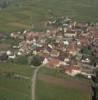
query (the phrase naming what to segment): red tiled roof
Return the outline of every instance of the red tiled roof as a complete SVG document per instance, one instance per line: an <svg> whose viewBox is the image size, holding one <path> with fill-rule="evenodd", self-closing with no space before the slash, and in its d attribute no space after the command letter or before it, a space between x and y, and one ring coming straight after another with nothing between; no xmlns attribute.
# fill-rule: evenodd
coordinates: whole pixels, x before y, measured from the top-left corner
<svg viewBox="0 0 98 100"><path fill-rule="evenodd" d="M80 67L78 66L70 66L70 65L67 67L65 67L65 71L70 71L71 72L73 70L80 70Z"/></svg>
<svg viewBox="0 0 98 100"><path fill-rule="evenodd" d="M48 65L51 67L56 67L56 64L57 66L60 62L60 60L54 58L50 58L49 61Z"/></svg>

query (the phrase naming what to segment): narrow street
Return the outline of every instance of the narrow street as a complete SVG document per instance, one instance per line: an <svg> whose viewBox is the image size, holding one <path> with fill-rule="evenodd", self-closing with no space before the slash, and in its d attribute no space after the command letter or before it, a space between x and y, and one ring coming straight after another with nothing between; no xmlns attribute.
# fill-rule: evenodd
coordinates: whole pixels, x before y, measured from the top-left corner
<svg viewBox="0 0 98 100"><path fill-rule="evenodd" d="M32 90L32 100L36 100L35 96L36 96L35 92L36 88L36 84L37 74L40 69L42 66L39 66L38 68L37 66L34 72L32 78L32 88L31 86Z"/></svg>

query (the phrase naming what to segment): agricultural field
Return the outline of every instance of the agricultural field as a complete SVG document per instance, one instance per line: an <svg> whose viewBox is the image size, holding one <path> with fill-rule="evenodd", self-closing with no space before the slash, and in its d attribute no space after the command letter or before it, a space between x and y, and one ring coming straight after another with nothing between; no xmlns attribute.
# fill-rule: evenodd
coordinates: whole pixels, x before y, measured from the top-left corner
<svg viewBox="0 0 98 100"><path fill-rule="evenodd" d="M11 3L9 2L7 7L3 9L0 10L0 32L8 32L17 31L25 29L30 29L32 28L32 24L36 26L34 27L41 28L39 27L43 28L42 24L41 23L45 22L47 20L51 17L68 16L74 18L75 20L84 21L90 21L90 22L94 21L94 22L98 21L98 8L97 3L98 5L98 0L93 0L93 3L92 0L9 0L7 1L12 1Z"/></svg>
<svg viewBox="0 0 98 100"><path fill-rule="evenodd" d="M29 80L17 79L11 78L9 79L4 77L0 77L0 96L1 100L30 100L31 95L30 91L31 93L30 88L31 84Z"/></svg>
<svg viewBox="0 0 98 100"><path fill-rule="evenodd" d="M6 72L7 73L11 73L9 72L13 73L25 76L30 77L32 77L33 71L32 67L31 69L29 65L24 65L11 63L0 63L0 73Z"/></svg>
<svg viewBox="0 0 98 100"><path fill-rule="evenodd" d="M0 98L2 98L2 100L14 100L12 99L17 100L30 100L31 98L31 79L33 72L33 68L32 70L29 66L25 65L10 63L5 64L7 63L0 63Z"/></svg>
<svg viewBox="0 0 98 100"><path fill-rule="evenodd" d="M72 88L68 87L67 88L67 84L66 87L65 87L61 85L52 84L48 82L45 82L41 80L39 80L37 86L38 84L37 89L37 97L36 95L37 99L37 100L41 100L45 99L50 100L62 100L60 99L64 100L68 99L66 100L74 100L72 99L77 100L91 100L89 99L90 97L89 93L85 92L87 93L83 92L86 90L82 91L79 89Z"/></svg>
<svg viewBox="0 0 98 100"><path fill-rule="evenodd" d="M43 69L41 70L40 71L38 75L37 82L36 96L37 100L41 100L45 99L50 100L74 100L72 99L77 100L90 100L90 85L88 81L81 80L76 78L72 78L66 75L64 76L63 74L62 77L60 73L58 77L56 74L52 74L52 70L50 73L47 68L47 71L48 72L44 72L46 69L45 70ZM59 73L58 71L57 73Z"/></svg>

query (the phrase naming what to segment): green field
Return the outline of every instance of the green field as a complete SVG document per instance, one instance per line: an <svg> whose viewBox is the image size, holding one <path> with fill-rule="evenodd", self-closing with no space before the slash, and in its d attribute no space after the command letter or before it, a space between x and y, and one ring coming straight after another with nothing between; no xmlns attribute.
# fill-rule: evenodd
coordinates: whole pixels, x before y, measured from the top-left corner
<svg viewBox="0 0 98 100"><path fill-rule="evenodd" d="M14 1L5 8L0 11L0 32L6 32L17 31L29 28L31 28L32 23L33 24L37 24L34 26L37 26L39 29L42 25L42 22L48 20L52 15L52 17L61 16L68 16L72 17L77 20L86 21L98 21L98 0L66 0L12 0Z"/></svg>
<svg viewBox="0 0 98 100"><path fill-rule="evenodd" d="M19 79L21 80L12 78L8 79L10 78L0 77L0 99L3 100L30 100L31 95L30 91L31 93L30 88L31 84L30 80L25 80Z"/></svg>
<svg viewBox="0 0 98 100"><path fill-rule="evenodd" d="M5 73L9 72L7 73L13 73L21 75L26 76L31 78L33 73L33 69L29 67L29 65L13 64L14 63L3 63L1 64L0 65L0 73L7 72Z"/></svg>
<svg viewBox="0 0 98 100"><path fill-rule="evenodd" d="M70 79L70 76L66 74L63 72L62 72L58 69L52 69L47 67L43 67L43 69L42 67L39 73L39 74L52 76L62 78L68 78L69 77Z"/></svg>
<svg viewBox="0 0 98 100"><path fill-rule="evenodd" d="M34 70L29 67L29 65L25 65L10 63L3 63L1 64L0 62L0 100L30 100L31 98L31 80L30 80L31 78ZM10 75L9 77L9 73L13 73L15 74L16 74L30 78L30 79L17 78L17 77L15 78L14 76L13 78L13 74L12 75L11 77Z"/></svg>

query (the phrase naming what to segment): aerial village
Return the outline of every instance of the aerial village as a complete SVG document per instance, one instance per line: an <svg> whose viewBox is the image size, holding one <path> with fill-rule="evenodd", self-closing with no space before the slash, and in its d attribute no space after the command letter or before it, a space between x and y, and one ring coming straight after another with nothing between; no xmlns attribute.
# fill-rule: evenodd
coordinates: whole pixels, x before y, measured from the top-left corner
<svg viewBox="0 0 98 100"><path fill-rule="evenodd" d="M12 45L13 50L12 51L10 50L5 51L6 55L7 55L8 59L16 59L18 56L29 55L29 54L39 56L41 59L43 65L50 68L57 69L61 69L61 70L69 75L74 76L78 74L81 74L87 77L93 74L92 67L94 66L98 67L98 23L94 23L80 22L75 21L70 18L60 17L62 18L52 19L51 19L44 23L47 27L46 31L40 32L29 30L25 30L22 32L14 32L10 33L10 38L17 39L19 40L18 45ZM4 51L0 51L0 61L4 61L4 59L2 59L2 55L4 54Z"/></svg>

